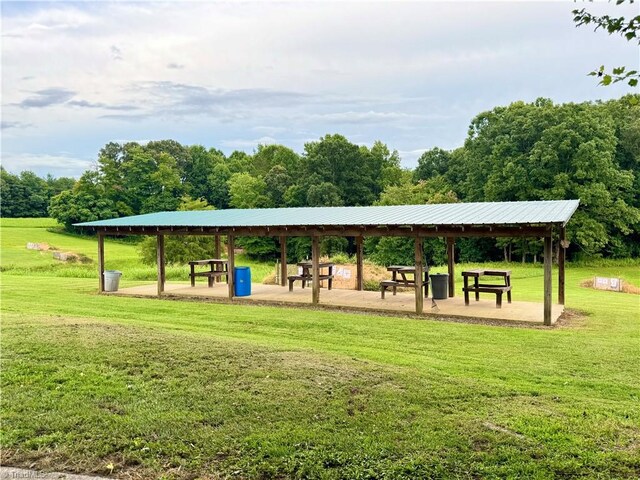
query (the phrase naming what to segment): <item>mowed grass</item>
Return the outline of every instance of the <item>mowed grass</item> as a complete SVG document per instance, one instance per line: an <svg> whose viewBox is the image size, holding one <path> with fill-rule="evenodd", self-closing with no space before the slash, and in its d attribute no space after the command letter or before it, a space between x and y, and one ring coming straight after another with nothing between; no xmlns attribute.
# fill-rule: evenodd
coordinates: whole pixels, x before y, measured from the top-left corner
<svg viewBox="0 0 640 480"><path fill-rule="evenodd" d="M581 289L580 282L596 273L621 275L638 286L638 265L631 263L568 269L567 306L584 313L563 326L551 329L513 328L296 309L143 299L96 295L95 279L24 274L18 270L5 270L1 277L2 319L2 445L4 463L79 472L95 472L119 477L172 478L637 478L640 474L640 296ZM540 285L540 268L512 265L520 296L525 285Z"/></svg>
<svg viewBox="0 0 640 480"><path fill-rule="evenodd" d="M0 236L2 244L0 270L17 274L91 278L97 278L97 242L95 237L88 236L63 234L59 232L61 227L55 220L35 218L27 219L0 219ZM124 271L124 280L155 280L157 273L156 266L142 264L137 244L122 239L106 238L105 243L105 268ZM65 263L53 259L51 251L26 250L27 242L38 243L46 243L62 252L72 252L82 254L91 259L92 263ZM246 265L251 267L254 281L261 281L266 276L275 273L275 264L253 262L244 255L236 255L236 265ZM188 281L189 265L167 265L166 273L168 281ZM212 237L211 245L213 257L214 242Z"/></svg>

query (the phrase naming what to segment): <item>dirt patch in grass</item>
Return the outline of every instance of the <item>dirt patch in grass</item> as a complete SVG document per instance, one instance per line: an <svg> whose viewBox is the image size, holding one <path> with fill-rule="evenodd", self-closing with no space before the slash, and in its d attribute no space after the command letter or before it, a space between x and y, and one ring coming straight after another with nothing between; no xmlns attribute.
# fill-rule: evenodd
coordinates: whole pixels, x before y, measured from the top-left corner
<svg viewBox="0 0 640 480"><path fill-rule="evenodd" d="M483 423L483 426L488 429L497 432L513 437L520 440L526 440L527 438L523 435L506 428L487 421Z"/></svg>
<svg viewBox="0 0 640 480"><path fill-rule="evenodd" d="M554 325L554 327L561 328L568 328L572 327L576 328L585 326L587 319L589 315L588 312L583 311L575 309L569 309L565 308L563 312Z"/></svg>

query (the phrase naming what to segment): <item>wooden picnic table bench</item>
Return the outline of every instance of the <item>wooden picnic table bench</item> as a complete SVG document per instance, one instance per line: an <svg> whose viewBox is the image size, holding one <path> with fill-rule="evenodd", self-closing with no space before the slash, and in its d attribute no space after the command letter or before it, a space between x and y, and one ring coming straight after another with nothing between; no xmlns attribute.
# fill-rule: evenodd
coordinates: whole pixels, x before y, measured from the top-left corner
<svg viewBox="0 0 640 480"><path fill-rule="evenodd" d="M313 281L312 268L312 262L300 262L296 265L301 268L301 272L296 275L291 275L287 277L289 282L289 291L293 290L294 281L302 281L302 288L305 288L307 282L311 283ZM319 270L327 268L329 273L323 274L320 270L319 275L319 281L328 280L328 290L332 290L333 272L334 263L326 262L319 262Z"/></svg>
<svg viewBox="0 0 640 480"><path fill-rule="evenodd" d="M415 287L415 266L409 266L391 265L386 270L392 272L392 276L391 280L384 280L380 282L381 298L384 299L386 290L390 288L392 289L394 295L396 295L397 287ZM428 297L429 287L428 267L425 266L424 271L424 278L421 285L424 286L425 292L425 296ZM413 275L413 278L408 278L407 275Z"/></svg>
<svg viewBox="0 0 640 480"><path fill-rule="evenodd" d="M195 277L206 277L208 281L208 287L213 287L216 279L219 279L224 276L228 284L228 261L225 259L205 259L202 260L189 261L190 269L190 274L191 286L195 287ZM195 271L195 266L209 266L211 269L204 271Z"/></svg>
<svg viewBox="0 0 640 480"><path fill-rule="evenodd" d="M479 302L479 293L491 293L496 294L496 308L501 308L502 304L502 294L507 293L508 303L511 303L511 270L483 269L474 269L476 270L463 271L462 275L464 279L464 285L463 289L465 301L465 305L469 306L469 292L475 293L475 300ZM503 277L505 284L480 283L479 280L481 276L494 276ZM469 286L469 278L474 278L473 286Z"/></svg>

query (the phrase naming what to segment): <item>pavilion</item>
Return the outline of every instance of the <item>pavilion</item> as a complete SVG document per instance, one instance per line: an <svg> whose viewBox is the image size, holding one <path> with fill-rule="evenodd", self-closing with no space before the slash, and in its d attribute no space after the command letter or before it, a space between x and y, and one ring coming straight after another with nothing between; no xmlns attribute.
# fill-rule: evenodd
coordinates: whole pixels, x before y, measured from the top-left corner
<svg viewBox="0 0 640 480"><path fill-rule="evenodd" d="M321 207L187 211L162 212L75 224L75 226L96 231L98 239L99 290L104 292L104 236L152 235L157 237L157 295L161 297L165 289L165 268L164 239L166 235L210 235L214 237L214 255L219 258L221 250L221 236L227 236L228 254L228 299L234 298L234 245L238 236L261 236L278 237L280 241L281 269L281 285L284 286L287 278L286 239L293 236L312 237L312 305L320 302L320 238L325 236L356 237L356 289L363 290L363 238L367 236L389 236L413 238L415 242L415 279L422 278L424 266L423 238L442 237L446 239L449 277L448 296L455 297L454 254L455 239L462 237L521 237L542 238L544 242L544 325L552 325L552 239L556 234L560 244L558 259L558 304L565 305L565 268L566 226L579 205L579 200L554 200L547 201L490 202L386 206L344 207ZM424 292L420 282L415 282L415 314L423 314Z"/></svg>

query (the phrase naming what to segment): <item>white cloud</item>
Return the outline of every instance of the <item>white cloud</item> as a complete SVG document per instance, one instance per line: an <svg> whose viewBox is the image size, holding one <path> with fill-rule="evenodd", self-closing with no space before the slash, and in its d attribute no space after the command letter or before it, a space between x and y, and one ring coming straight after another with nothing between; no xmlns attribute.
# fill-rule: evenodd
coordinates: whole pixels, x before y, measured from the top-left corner
<svg viewBox="0 0 640 480"><path fill-rule="evenodd" d="M4 120L0 122L0 127L2 130L27 128L32 125L20 122L12 121L4 121Z"/></svg>
<svg viewBox="0 0 640 480"><path fill-rule="evenodd" d="M557 102L616 97L630 90L621 83L603 90L586 73L603 62L613 66L637 63L637 45L587 28L575 29L571 19L572 2L268 2L252 3L230 2L91 2L7 3L2 10L3 126L4 147L21 155L36 150L50 153L54 168L57 151L70 150L74 158L93 157L105 143L115 138L168 138L215 147L252 149L261 139L276 139L298 149L306 139L337 131L358 142L370 143L377 138L404 152L409 163L419 149L435 146L450 147L462 144L471 116L496 105L548 95ZM584 5L593 10L635 14L634 7L597 3Z"/></svg>
<svg viewBox="0 0 640 480"><path fill-rule="evenodd" d="M410 168L416 168L418 158L426 151L430 148L419 148L421 149L408 150L410 151L399 150L398 153L400 155L402 166Z"/></svg>
<svg viewBox="0 0 640 480"><path fill-rule="evenodd" d="M77 173L89 169L93 164L92 160L77 158L65 155L36 154L26 153L2 153L2 166L9 171L16 173L25 170L35 171L40 173L47 172L55 173L58 176L77 175Z"/></svg>
<svg viewBox="0 0 640 480"><path fill-rule="evenodd" d="M318 114L309 115L307 118L310 120L321 120L333 123L341 124L346 123L355 123L359 124L368 123L378 123L391 122L399 120L417 119L424 118L424 115L411 114L400 112L382 112L369 110L361 112L353 111Z"/></svg>
<svg viewBox="0 0 640 480"><path fill-rule="evenodd" d="M260 145L269 145L279 143L276 139L268 136L264 136L257 139L242 139L222 140L221 145L228 148L240 150L253 149Z"/></svg>

